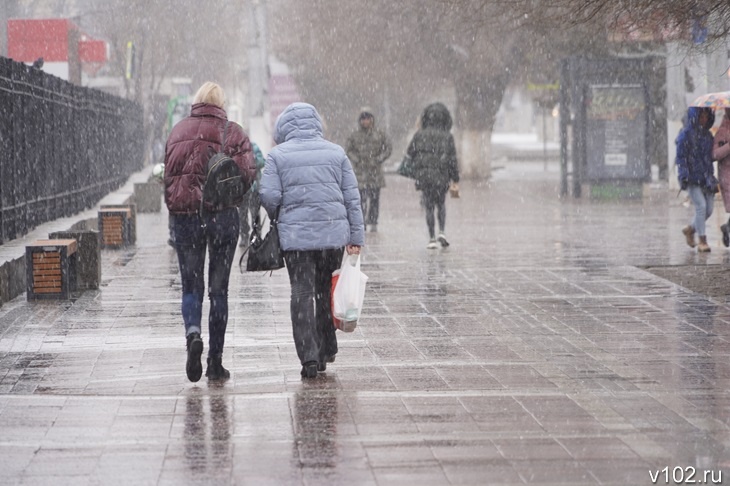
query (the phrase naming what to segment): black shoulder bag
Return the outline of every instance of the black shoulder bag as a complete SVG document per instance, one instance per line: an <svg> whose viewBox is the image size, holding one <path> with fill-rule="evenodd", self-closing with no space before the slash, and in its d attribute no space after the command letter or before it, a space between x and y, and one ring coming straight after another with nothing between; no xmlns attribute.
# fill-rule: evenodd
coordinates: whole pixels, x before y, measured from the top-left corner
<svg viewBox="0 0 730 486"><path fill-rule="evenodd" d="M248 252L246 271L271 271L283 268L285 264L282 251L280 245L278 229L279 208L278 207L271 222L269 232L264 236L261 235L261 225L256 219L253 224L249 245L242 255L239 261L241 267L244 257Z"/></svg>

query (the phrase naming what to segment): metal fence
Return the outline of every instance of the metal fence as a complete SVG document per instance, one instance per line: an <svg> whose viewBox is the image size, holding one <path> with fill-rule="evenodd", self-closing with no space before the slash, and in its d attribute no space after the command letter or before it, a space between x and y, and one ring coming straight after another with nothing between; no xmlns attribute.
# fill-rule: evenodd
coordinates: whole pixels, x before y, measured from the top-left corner
<svg viewBox="0 0 730 486"><path fill-rule="evenodd" d="M143 117L141 107L133 102L96 90L81 87L0 56L0 244L23 235L39 224L61 217L66 217L94 206L101 198L121 186L133 172L141 169L143 158Z"/></svg>

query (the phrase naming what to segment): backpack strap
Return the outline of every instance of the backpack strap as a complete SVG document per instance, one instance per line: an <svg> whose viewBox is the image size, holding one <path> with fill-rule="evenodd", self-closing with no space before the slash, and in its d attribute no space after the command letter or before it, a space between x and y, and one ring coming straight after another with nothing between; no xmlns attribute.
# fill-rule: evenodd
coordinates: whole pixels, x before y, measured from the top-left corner
<svg viewBox="0 0 730 486"><path fill-rule="evenodd" d="M221 152L225 152L225 146L227 139L228 125L229 127L230 121L226 121L223 134L222 143Z"/></svg>

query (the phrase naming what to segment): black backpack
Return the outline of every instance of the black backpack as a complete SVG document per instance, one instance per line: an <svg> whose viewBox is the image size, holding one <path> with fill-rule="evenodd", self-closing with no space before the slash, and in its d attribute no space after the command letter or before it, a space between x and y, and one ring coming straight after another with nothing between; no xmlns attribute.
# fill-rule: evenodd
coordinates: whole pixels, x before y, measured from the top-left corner
<svg viewBox="0 0 730 486"><path fill-rule="evenodd" d="M242 179L242 174L232 157L224 152L229 122L226 122L220 151L216 153L212 147L208 147L210 155L206 168L206 179L203 187L200 212L203 216L208 210L207 205L213 206L213 211L238 205L242 202L247 189Z"/></svg>

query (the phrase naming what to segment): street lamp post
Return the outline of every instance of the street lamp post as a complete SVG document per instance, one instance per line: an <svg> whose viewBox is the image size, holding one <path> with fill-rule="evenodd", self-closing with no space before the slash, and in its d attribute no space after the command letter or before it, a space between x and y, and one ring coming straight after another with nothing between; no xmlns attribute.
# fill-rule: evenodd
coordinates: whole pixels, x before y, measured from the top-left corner
<svg viewBox="0 0 730 486"><path fill-rule="evenodd" d="M267 64L267 8L265 0L251 0L249 4L249 22L248 69L248 110L249 134L254 141L266 144L270 137L264 118L266 110L266 96L268 75Z"/></svg>

